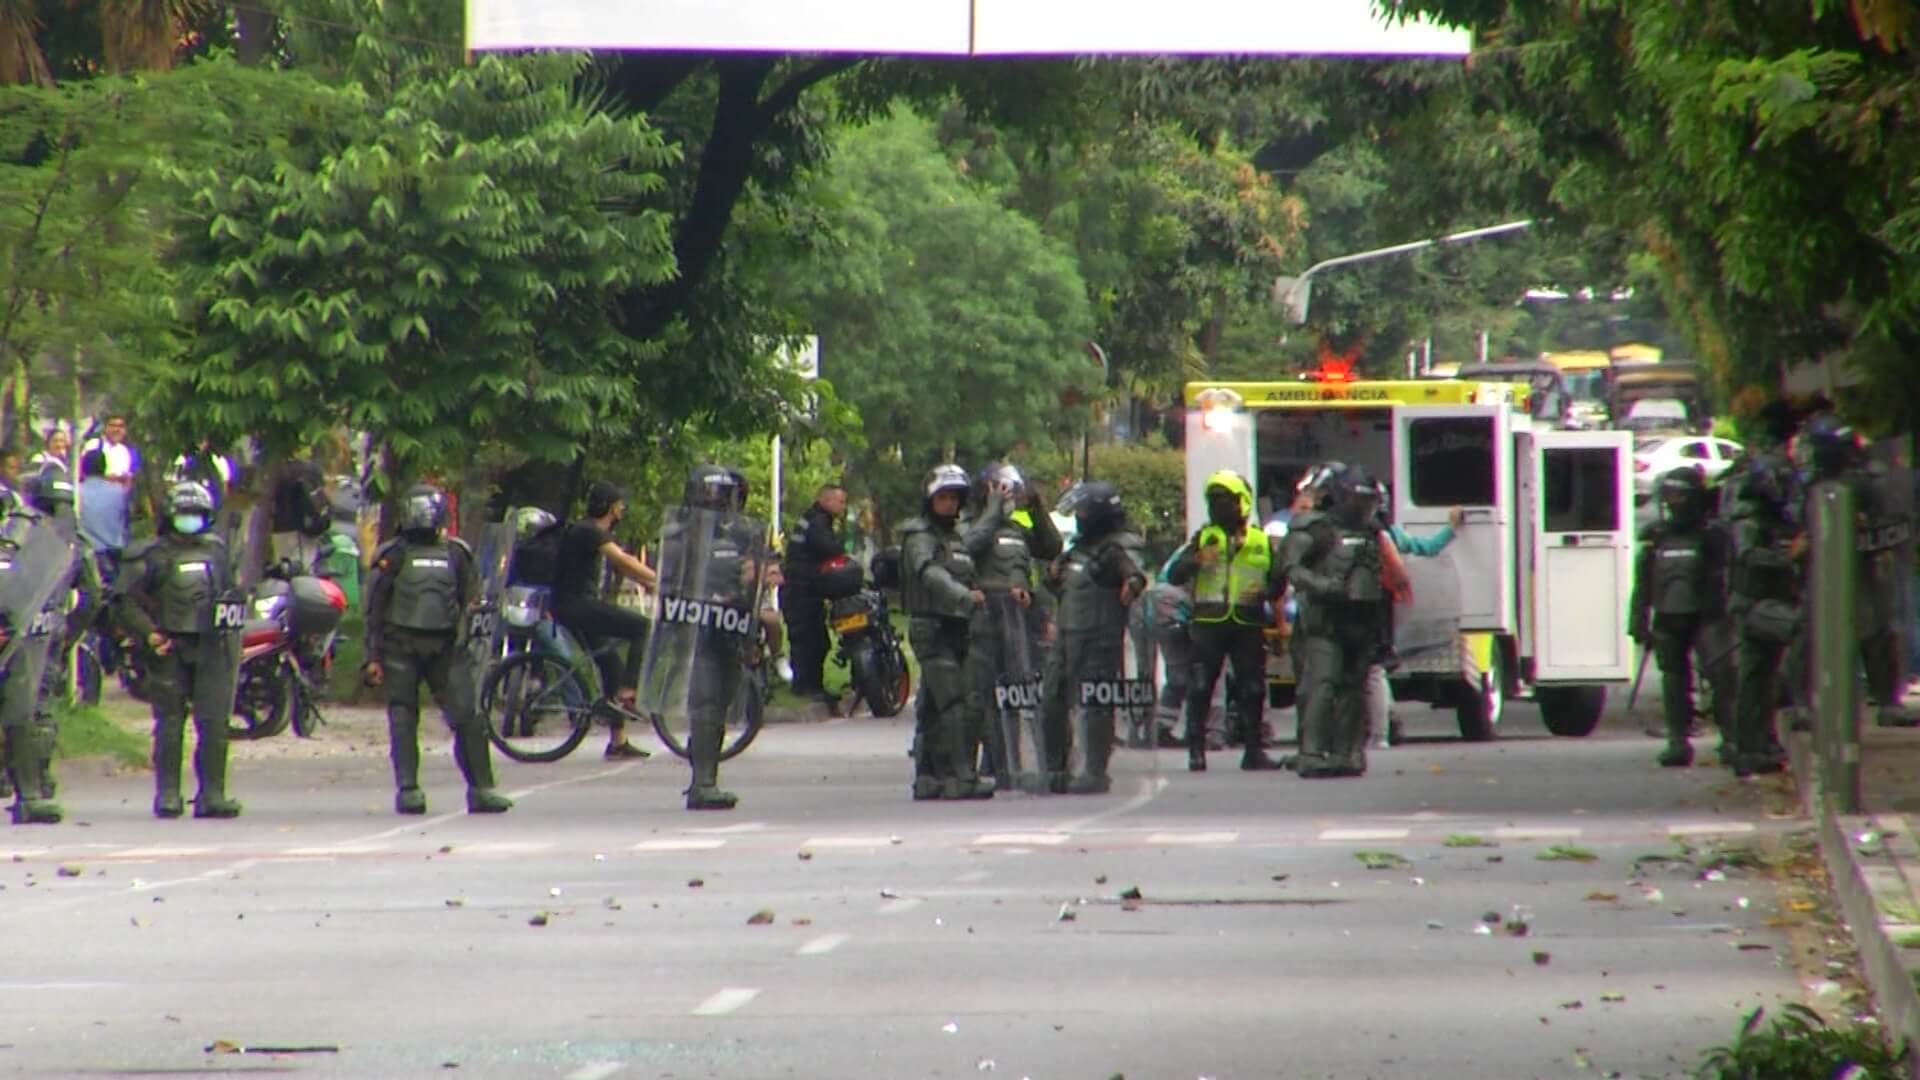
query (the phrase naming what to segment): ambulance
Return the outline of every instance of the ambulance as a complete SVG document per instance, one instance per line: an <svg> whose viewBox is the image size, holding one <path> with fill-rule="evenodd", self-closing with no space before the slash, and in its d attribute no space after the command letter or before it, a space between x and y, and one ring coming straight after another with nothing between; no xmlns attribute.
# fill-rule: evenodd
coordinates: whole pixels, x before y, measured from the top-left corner
<svg viewBox="0 0 1920 1080"><path fill-rule="evenodd" d="M1190 533L1206 522L1204 479L1217 470L1233 469L1253 481L1263 525L1288 508L1296 480L1312 464L1329 461L1365 466L1388 487L1393 522L1418 537L1441 528L1455 506L1464 510L1464 523L1447 549L1434 558L1407 557L1414 601L1396 614L1395 641L1401 662L1390 678L1396 702L1422 701L1455 713L1463 738L1480 742L1497 736L1510 701L1531 700L1554 735L1586 736L1600 721L1609 688L1624 688L1632 674L1633 653L1627 633L1634 539L1632 437L1625 432L1551 429L1530 419L1526 385L1448 380L1330 381L1186 384L1186 517ZM1270 700L1278 708L1293 704L1293 675L1285 654L1269 659Z"/></svg>

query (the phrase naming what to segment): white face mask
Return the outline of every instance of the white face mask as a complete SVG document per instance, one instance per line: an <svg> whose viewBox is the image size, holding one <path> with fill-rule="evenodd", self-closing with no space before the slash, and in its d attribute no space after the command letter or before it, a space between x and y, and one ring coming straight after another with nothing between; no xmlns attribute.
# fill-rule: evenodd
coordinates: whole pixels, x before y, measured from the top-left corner
<svg viewBox="0 0 1920 1080"><path fill-rule="evenodd" d="M171 519L171 523L174 530L183 535L197 535L206 528L206 519L203 514L195 513L174 514Z"/></svg>

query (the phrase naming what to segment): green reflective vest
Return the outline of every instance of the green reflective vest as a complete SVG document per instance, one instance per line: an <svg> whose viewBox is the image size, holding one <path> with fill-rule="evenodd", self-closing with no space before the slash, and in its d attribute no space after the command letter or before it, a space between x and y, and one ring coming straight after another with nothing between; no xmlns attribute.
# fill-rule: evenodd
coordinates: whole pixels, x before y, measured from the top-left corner
<svg viewBox="0 0 1920 1080"><path fill-rule="evenodd" d="M1249 527L1240 546L1234 547L1234 538L1216 524L1201 529L1199 547L1220 546L1227 550L1228 556L1199 569L1193 583L1193 621L1197 623L1237 622L1246 625L1266 625L1261 612L1265 600L1272 557L1270 542L1265 533Z"/></svg>

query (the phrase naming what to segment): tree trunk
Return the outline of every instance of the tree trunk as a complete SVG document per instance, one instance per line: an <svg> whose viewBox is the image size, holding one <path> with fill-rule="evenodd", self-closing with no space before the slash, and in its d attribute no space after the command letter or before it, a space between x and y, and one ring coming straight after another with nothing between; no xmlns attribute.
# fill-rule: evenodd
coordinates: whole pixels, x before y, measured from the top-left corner
<svg viewBox="0 0 1920 1080"><path fill-rule="evenodd" d="M236 51L239 62L245 66L259 66L270 53L276 18L270 13L254 8L240 8L235 10L237 38Z"/></svg>

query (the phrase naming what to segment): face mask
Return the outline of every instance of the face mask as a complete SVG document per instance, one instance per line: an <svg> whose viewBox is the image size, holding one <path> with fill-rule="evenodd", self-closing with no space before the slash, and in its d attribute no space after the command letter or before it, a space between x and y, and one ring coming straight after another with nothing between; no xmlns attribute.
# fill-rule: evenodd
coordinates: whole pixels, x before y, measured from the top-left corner
<svg viewBox="0 0 1920 1080"><path fill-rule="evenodd" d="M1207 502L1209 517L1216 523L1225 525L1230 524L1238 524L1241 520L1241 506L1239 497L1231 494L1209 495Z"/></svg>
<svg viewBox="0 0 1920 1080"><path fill-rule="evenodd" d="M175 532L185 535L195 535L201 532L206 526L206 521L203 515L194 513L172 515L171 524Z"/></svg>

